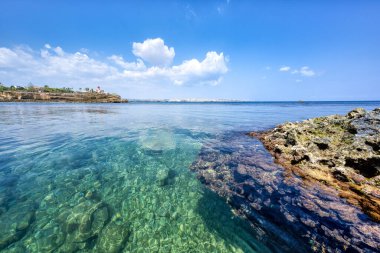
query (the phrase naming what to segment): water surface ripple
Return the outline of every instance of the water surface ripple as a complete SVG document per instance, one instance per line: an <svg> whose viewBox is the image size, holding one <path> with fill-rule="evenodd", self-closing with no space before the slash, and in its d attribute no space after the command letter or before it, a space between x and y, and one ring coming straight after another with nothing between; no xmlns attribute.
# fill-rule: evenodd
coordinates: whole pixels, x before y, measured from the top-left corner
<svg viewBox="0 0 380 253"><path fill-rule="evenodd" d="M225 133L267 129L285 121L295 121L313 117L338 113L343 114L356 107L371 109L380 106L380 102L311 102L307 103L237 103L159 104L155 103L117 104L67 104L11 103L0 104L0 251L5 252L273 252L282 251L275 238L262 237L259 227L252 227L245 221L236 217L224 200L205 188L189 169L200 153L203 147L217 143Z"/></svg>

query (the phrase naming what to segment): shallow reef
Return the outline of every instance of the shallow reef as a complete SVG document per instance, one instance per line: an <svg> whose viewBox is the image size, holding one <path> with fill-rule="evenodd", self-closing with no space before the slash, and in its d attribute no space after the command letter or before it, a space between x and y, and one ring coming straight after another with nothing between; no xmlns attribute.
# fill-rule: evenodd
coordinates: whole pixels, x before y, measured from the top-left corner
<svg viewBox="0 0 380 253"><path fill-rule="evenodd" d="M158 130L140 134L145 138L137 138L127 141L116 138L79 138L69 135L56 136L52 139L37 147L11 151L0 158L3 168L0 172L0 252L271 252L276 246L259 239L260 235L243 220L233 214L224 200L204 187L188 169L200 150L202 144L181 131Z"/></svg>
<svg viewBox="0 0 380 253"><path fill-rule="evenodd" d="M220 137L218 141L203 146L199 154L198 160L193 163L191 168L208 188L225 198L236 213L249 220L253 227L260 228L263 237L267 236L281 243L283 252L377 252L380 248L380 226L358 206L341 197L339 190L319 181L310 181L276 163L271 155L258 139L249 137L244 133L231 133Z"/></svg>

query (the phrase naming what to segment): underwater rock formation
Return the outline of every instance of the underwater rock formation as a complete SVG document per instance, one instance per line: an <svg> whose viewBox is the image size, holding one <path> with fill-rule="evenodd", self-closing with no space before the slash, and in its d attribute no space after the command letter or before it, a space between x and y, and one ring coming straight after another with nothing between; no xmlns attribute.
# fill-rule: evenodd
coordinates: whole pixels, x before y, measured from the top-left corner
<svg viewBox="0 0 380 253"><path fill-rule="evenodd" d="M175 140L173 134L170 130L162 129L150 129L146 131L139 137L139 143L146 152L151 153L160 153L165 151L172 150L176 148L176 145Z"/></svg>
<svg viewBox="0 0 380 253"><path fill-rule="evenodd" d="M30 203L24 203L17 207L13 207L11 208L1 216L0 237L0 250L4 249L9 245L21 239L25 234L27 230L31 224L34 220L35 216L35 207ZM16 220L18 222L13 222Z"/></svg>
<svg viewBox="0 0 380 253"><path fill-rule="evenodd" d="M114 253L121 252L121 251L124 247L130 233L128 229L128 225L122 219L118 218L116 218L116 219L112 221L103 229L98 243L96 247L97 252L107 252Z"/></svg>
<svg viewBox="0 0 380 253"><path fill-rule="evenodd" d="M308 252L312 251L325 252L377 252L380 248L380 226L368 216L357 206L340 197L339 190L328 186L319 181L307 181L293 172L282 167L274 162L273 158L258 139L249 137L243 133L232 133L223 136L217 141L205 144L199 153L198 160L193 163L190 169L196 172L198 178L210 189L226 199L239 216L246 217L253 227L260 231L264 242L266 237L275 238L283 247L282 252Z"/></svg>

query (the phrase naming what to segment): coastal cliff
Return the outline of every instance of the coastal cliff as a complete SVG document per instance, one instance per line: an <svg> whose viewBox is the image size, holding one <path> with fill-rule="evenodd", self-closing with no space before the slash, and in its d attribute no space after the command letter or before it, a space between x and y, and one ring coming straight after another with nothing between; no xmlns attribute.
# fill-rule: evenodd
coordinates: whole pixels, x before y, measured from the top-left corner
<svg viewBox="0 0 380 253"><path fill-rule="evenodd" d="M260 233L263 241L267 238L276 238L283 246L283 251L300 252L378 252L380 248L380 155L379 151L380 129L380 108L368 112L363 109L356 109L343 116L336 115L312 119L297 123L286 123L268 131L249 133L254 138L250 138L242 133L233 133L222 136L218 142L205 145L190 168L208 188L225 198L238 215L246 218Z"/></svg>
<svg viewBox="0 0 380 253"><path fill-rule="evenodd" d="M0 102L65 102L88 103L125 103L129 101L121 98L119 95L105 93L87 92L77 92L63 93L59 92L55 93L51 92L36 92L14 91L4 91L0 93Z"/></svg>

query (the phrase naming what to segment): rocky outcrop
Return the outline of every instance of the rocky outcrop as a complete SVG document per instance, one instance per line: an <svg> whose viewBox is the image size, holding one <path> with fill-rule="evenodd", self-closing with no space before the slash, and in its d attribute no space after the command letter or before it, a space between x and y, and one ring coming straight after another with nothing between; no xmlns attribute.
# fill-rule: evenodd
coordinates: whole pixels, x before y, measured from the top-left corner
<svg viewBox="0 0 380 253"><path fill-rule="evenodd" d="M71 102L94 103L124 103L129 101L122 98L118 95L103 93L84 92L62 93L58 93L32 92L10 91L0 92L0 102Z"/></svg>
<svg viewBox="0 0 380 253"><path fill-rule="evenodd" d="M287 123L267 132L250 134L259 138L276 159L278 163L310 182L319 182L338 191L339 195L344 198L350 203L359 207L376 222L380 222L380 108L368 112L363 109L358 108L343 116L336 115L312 119L297 123Z"/></svg>
<svg viewBox="0 0 380 253"><path fill-rule="evenodd" d="M190 168L208 188L225 198L238 215L245 217L260 234L264 242L269 238L275 238L283 247L282 252L380 252L380 226L378 222L379 174L379 121L380 109L368 113L362 109L357 109L344 116L331 116L309 120L299 123L287 123L270 131L250 134L260 139L249 137L242 133L232 133L222 136L213 142L205 144L196 160Z"/></svg>

